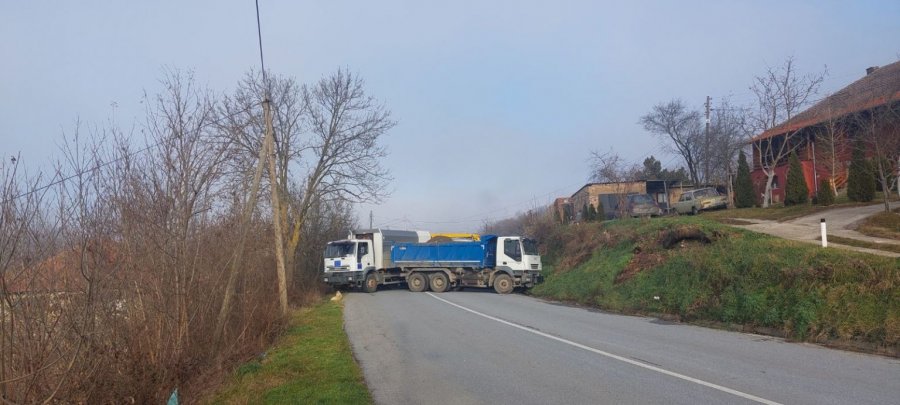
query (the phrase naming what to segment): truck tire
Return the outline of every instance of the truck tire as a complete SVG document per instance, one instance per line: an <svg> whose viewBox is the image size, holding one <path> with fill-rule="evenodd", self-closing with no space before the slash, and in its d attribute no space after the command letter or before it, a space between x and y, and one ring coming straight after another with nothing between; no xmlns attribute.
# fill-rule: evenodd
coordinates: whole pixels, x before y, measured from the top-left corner
<svg viewBox="0 0 900 405"><path fill-rule="evenodd" d="M512 278L507 274L499 274L494 280L493 286L496 292L500 294L508 294L514 291L514 284Z"/></svg>
<svg viewBox="0 0 900 405"><path fill-rule="evenodd" d="M431 291L438 293L446 292L449 287L449 279L445 273L441 272L433 273L429 278L429 284Z"/></svg>
<svg viewBox="0 0 900 405"><path fill-rule="evenodd" d="M691 215L696 215L698 214L698 210L697 207L693 206L695 207L691 207Z"/></svg>
<svg viewBox="0 0 900 405"><path fill-rule="evenodd" d="M373 272L371 272L366 275L365 282L363 286L363 290L368 293L373 293L377 291L378 282L376 274Z"/></svg>
<svg viewBox="0 0 900 405"><path fill-rule="evenodd" d="M428 287L428 281L424 274L420 272L415 272L408 276L407 282L409 290L412 292L421 292L425 291Z"/></svg>

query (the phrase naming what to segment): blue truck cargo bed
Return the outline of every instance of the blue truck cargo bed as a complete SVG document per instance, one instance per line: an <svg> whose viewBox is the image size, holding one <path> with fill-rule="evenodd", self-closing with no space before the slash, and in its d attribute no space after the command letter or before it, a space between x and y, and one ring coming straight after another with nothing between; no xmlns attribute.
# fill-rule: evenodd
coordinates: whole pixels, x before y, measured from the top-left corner
<svg viewBox="0 0 900 405"><path fill-rule="evenodd" d="M418 268L439 267L494 267L494 258L488 245L492 242L496 243L494 238L477 242L421 243L401 243L393 246L391 252L391 260L397 267L414 267Z"/></svg>

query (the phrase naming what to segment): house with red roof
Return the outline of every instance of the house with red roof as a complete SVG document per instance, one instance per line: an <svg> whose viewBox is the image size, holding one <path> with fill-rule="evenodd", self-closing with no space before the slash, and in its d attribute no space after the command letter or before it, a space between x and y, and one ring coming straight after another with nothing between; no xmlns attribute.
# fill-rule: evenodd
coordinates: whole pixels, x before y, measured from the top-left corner
<svg viewBox="0 0 900 405"><path fill-rule="evenodd" d="M837 191L846 187L849 165L853 147L862 130L858 118L887 107L900 107L900 61L885 66L866 68L866 75L783 123L764 132L751 139L753 146L753 165L751 177L758 193L764 193L767 177L762 164L772 162L772 158L760 159L766 150L777 150L785 141L794 150L801 162L804 178L811 196L816 195L819 183L823 179L828 179ZM788 163L787 158L775 162L772 195L774 202L784 201L784 188ZM899 123L878 128L877 137L897 137ZM867 149L866 154L871 157L873 152Z"/></svg>

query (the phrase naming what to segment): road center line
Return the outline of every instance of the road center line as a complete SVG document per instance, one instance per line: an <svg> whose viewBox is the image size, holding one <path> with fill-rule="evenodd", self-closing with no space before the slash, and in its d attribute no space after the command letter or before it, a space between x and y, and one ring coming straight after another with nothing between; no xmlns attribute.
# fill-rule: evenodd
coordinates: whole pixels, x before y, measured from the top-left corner
<svg viewBox="0 0 900 405"><path fill-rule="evenodd" d="M642 368L677 378L727 393L753 401L764 404L773 405L781 405L780 403L762 398L726 387L657 367L643 363L594 348L550 334L536 330L511 322L488 315L452 302L436 296L428 291L428 295L438 300L463 310L488 319L534 334L563 343L597 354Z"/></svg>

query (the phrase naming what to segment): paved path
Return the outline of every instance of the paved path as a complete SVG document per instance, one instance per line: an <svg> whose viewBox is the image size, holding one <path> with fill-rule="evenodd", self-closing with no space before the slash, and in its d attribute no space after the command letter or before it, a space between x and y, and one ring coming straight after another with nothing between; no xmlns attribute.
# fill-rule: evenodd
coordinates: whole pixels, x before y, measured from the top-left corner
<svg viewBox="0 0 900 405"><path fill-rule="evenodd" d="M736 218L742 221L753 222L753 225L738 225L738 227L793 240L821 245L821 241L817 240L820 236L820 222L823 217L826 221L828 234L874 243L900 245L900 241L889 239L873 237L862 234L854 230L858 223L868 217L884 210L883 203L860 207L838 208L783 222L768 220ZM829 242L829 246L836 247L890 257L900 257L900 254L881 250L862 248L836 244Z"/></svg>
<svg viewBox="0 0 900 405"><path fill-rule="evenodd" d="M412 293L405 290L386 290L372 294L352 293L345 295L345 328L377 404L685 404L776 403L803 404L896 404L900 395L900 360L824 348L812 345L788 343L776 338L669 323L651 318L623 316L550 303L522 295L500 295L489 292Z"/></svg>

